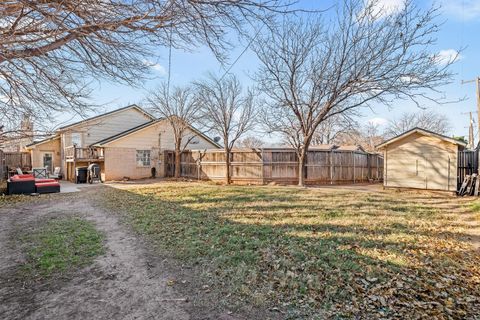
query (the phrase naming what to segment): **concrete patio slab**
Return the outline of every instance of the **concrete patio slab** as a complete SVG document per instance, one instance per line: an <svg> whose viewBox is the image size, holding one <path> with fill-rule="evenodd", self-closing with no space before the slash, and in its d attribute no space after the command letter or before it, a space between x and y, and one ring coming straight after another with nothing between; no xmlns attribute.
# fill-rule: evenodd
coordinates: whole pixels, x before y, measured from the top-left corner
<svg viewBox="0 0 480 320"><path fill-rule="evenodd" d="M60 189L60 193L66 193L79 192L83 189L101 186L104 184L100 183L88 184L89 183L81 184L76 184L69 181L60 181L61 188Z"/></svg>

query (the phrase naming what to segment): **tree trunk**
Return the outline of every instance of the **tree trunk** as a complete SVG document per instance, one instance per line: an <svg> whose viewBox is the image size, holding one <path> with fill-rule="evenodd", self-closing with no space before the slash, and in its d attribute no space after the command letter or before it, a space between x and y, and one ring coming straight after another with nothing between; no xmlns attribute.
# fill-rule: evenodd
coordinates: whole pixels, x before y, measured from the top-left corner
<svg viewBox="0 0 480 320"><path fill-rule="evenodd" d="M307 153L306 149L302 149L300 152L300 154L298 156L298 186L302 186L301 187L305 186L305 165L306 161Z"/></svg>
<svg viewBox="0 0 480 320"><path fill-rule="evenodd" d="M174 177L178 179L179 178L180 178L181 160L181 154L180 147L181 149L181 144L177 141L175 145L175 168Z"/></svg>
<svg viewBox="0 0 480 320"><path fill-rule="evenodd" d="M230 174L230 150L226 148L225 151L225 156L226 170L225 181L227 185L231 183Z"/></svg>

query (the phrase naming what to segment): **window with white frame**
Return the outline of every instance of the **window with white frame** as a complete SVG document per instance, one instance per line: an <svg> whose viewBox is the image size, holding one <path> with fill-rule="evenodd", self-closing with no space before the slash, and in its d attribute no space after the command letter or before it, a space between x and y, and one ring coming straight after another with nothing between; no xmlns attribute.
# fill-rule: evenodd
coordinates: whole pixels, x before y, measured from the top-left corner
<svg viewBox="0 0 480 320"><path fill-rule="evenodd" d="M136 160L137 166L150 166L151 152L150 150L137 150L136 153Z"/></svg>

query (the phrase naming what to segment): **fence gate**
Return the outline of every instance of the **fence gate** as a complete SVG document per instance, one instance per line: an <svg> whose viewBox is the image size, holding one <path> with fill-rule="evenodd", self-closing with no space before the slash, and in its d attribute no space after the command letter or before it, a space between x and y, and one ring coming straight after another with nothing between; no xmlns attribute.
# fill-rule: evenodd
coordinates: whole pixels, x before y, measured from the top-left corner
<svg viewBox="0 0 480 320"><path fill-rule="evenodd" d="M457 190L463 182L465 175L470 175L474 173L477 173L478 169L478 162L479 150L478 148L474 150L463 150L458 152L458 157L457 180Z"/></svg>
<svg viewBox="0 0 480 320"><path fill-rule="evenodd" d="M164 157L165 161L165 177L173 177L175 172L175 152L173 151L165 151Z"/></svg>

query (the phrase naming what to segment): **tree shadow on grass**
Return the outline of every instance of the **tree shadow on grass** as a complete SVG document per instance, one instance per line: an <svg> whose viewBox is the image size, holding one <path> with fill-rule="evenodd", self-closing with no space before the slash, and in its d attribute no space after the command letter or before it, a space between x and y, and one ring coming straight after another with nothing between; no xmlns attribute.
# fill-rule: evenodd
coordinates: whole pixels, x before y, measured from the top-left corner
<svg viewBox="0 0 480 320"><path fill-rule="evenodd" d="M457 240L458 234L443 232L428 232L419 227L393 220L382 224L367 222L375 216L375 209L384 205L378 196L375 201L364 200L372 211L360 213L368 220L356 221L354 212L345 213L350 208L347 202L339 206L335 214L331 215L330 203L323 209L309 197L302 199L300 193L256 188L233 188L216 187L203 190L182 189L182 195L166 189L138 190L105 190L104 204L121 211L137 231L148 236L158 247L189 263L203 264L216 276L210 279L219 290L277 305L290 306L295 309L307 308L309 313L320 309L349 316L362 314L374 316L413 315L420 310L431 317L439 312L452 312L459 317L479 312L480 287L477 280L480 274L473 262L480 260L480 255L465 243ZM393 206L407 206L399 212L408 212L408 206L398 200ZM389 198L386 211L396 215ZM332 195L334 202L341 202L343 195ZM419 218L432 216L415 213ZM287 212L296 208L299 214Z"/></svg>

